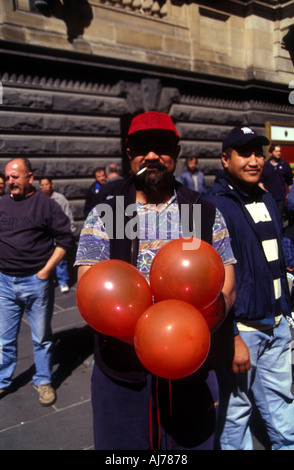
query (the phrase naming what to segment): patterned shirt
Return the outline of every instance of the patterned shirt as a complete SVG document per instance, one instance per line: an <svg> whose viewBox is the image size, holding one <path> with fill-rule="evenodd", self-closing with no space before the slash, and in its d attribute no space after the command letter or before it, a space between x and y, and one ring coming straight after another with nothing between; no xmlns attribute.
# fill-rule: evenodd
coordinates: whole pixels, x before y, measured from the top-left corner
<svg viewBox="0 0 294 470"><path fill-rule="evenodd" d="M135 206L137 211L138 223L135 227L129 228L130 232L130 236L138 236L139 240L139 252L137 262L137 269L148 279L151 264L158 250L168 241L182 237L182 225L180 219L179 207L176 194L175 193L166 204L162 204L158 206L150 204L144 204L140 202L136 202ZM107 260L110 258L110 248L109 237L105 229L103 221L100 217L95 206L90 213L81 232L75 265L93 265L100 261ZM212 245L222 258L224 265L234 264L236 262L230 244L228 231L223 217L217 208L213 229L213 238Z"/></svg>

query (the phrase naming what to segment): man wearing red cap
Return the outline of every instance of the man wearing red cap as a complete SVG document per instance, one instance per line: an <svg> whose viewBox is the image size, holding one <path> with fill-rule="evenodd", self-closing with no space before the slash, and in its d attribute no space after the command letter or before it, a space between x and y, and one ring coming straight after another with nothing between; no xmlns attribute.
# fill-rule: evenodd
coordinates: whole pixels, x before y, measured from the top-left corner
<svg viewBox="0 0 294 470"><path fill-rule="evenodd" d="M111 230L107 231L107 223L103 223L101 215L106 206L96 206L89 215L81 233L76 262L79 278L95 263L109 259L118 259L133 264L148 280L150 266L158 249L169 240L183 236L187 232L193 230L193 207L196 203L201 205L201 238L214 246L222 258L225 266L226 277L223 290L226 300L226 306L229 311L234 299L234 258L232 253L224 220L214 205L202 200L199 194L176 182L174 176L177 158L180 150L178 132L171 118L166 114L151 111L134 117L129 130L127 140L128 146L127 151L133 175L121 186L116 196L106 202L112 210ZM137 357L133 346L111 337L96 333L95 358L92 380L92 398L94 425L95 448L101 450L195 449L212 449L214 444L214 433L217 414L218 386L210 357L196 373L184 379L172 381L169 389L169 380L156 378L143 367ZM121 229L130 226L130 221L135 222L132 227L139 226L138 230L129 237L127 230L121 235ZM182 206L189 206L189 221L184 221ZM170 396L172 401L172 413L167 405ZM160 447L154 439L155 433L160 439ZM149 220L156 220L156 227L150 224ZM115 236L119 230L121 236ZM162 227L166 227L163 235ZM173 223L177 217L178 223Z"/></svg>

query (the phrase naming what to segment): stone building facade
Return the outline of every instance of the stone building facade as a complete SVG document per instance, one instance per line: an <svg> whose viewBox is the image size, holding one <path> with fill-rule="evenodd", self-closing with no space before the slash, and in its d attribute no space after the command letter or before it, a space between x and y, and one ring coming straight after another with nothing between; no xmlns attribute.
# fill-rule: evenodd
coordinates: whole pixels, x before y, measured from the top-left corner
<svg viewBox="0 0 294 470"><path fill-rule="evenodd" d="M0 172L9 158L17 156L28 156L36 170L36 176L49 175L53 177L56 189L69 198L77 224L82 224L85 192L93 180L92 173L95 168L116 161L127 174L128 167L125 155L125 135L132 115L152 109L169 113L174 120L182 138L182 148L177 173L182 169L185 157L195 155L199 157L199 166L205 173L208 186L212 183L219 167L222 136L235 125L249 125L271 138L272 124L281 129L288 148L294 144L294 100L292 92L294 88L294 1L279 1L227 0L221 1L165 0L47 0L48 10L36 10L34 0L0 0Z"/></svg>

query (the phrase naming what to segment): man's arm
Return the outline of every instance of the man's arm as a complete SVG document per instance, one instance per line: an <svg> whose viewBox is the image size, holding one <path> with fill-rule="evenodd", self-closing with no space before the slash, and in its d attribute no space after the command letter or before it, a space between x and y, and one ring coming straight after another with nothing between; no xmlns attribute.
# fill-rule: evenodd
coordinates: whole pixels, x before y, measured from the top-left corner
<svg viewBox="0 0 294 470"><path fill-rule="evenodd" d="M251 368L250 356L248 348L245 343L239 334L234 337L234 347L235 351L233 360L232 364L232 368L233 372L237 374L239 372L243 373L247 371ZM225 298L226 304L226 315L229 312L235 300L236 296L235 288L235 284L234 265L229 265L225 267L225 280L223 288L223 293Z"/></svg>
<svg viewBox="0 0 294 470"><path fill-rule="evenodd" d="M285 181L289 189L290 189L293 183L293 174L292 169L289 163L287 161L286 163L286 168Z"/></svg>
<svg viewBox="0 0 294 470"><path fill-rule="evenodd" d="M78 282L80 281L82 277L89 268L91 268L91 265L82 265L78 267L78 279L77 277Z"/></svg>
<svg viewBox="0 0 294 470"><path fill-rule="evenodd" d="M236 297L235 288L235 281L234 266L232 265L229 265L225 266L225 279L223 287L222 292L224 296L226 305L226 314L228 314L231 308L234 303Z"/></svg>
<svg viewBox="0 0 294 470"><path fill-rule="evenodd" d="M44 267L37 273L37 276L41 278L42 279L47 279L49 278L51 273L55 268L60 261L62 260L66 253L65 249L60 247L56 247L51 256L48 260Z"/></svg>

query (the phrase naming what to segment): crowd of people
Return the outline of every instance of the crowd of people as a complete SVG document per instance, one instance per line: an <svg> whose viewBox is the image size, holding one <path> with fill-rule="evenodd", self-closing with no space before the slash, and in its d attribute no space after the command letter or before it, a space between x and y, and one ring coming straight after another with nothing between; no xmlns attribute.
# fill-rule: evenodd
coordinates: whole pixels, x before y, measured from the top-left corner
<svg viewBox="0 0 294 470"><path fill-rule="evenodd" d="M94 362L91 386L95 450L251 450L253 445L249 422L254 405L258 408L273 450L294 450L294 404L292 392L291 337L294 258L291 212L292 171L288 163L281 159L281 145L270 146L270 159L265 160L264 148L270 145L268 139L247 126L234 127L223 139L221 157L222 170L218 173L212 188L207 188L203 172L199 170L197 158L187 158L185 170L175 178L177 162L180 152L180 135L170 116L150 110L133 118L127 136L127 154L132 172L124 179L114 164L95 169L93 182L87 194L84 208L85 222L79 237L75 263L79 282L89 269L102 260L117 259L132 264L148 279L151 264L159 249L170 240L184 235L181 206L199 204L201 208L201 239L211 245L219 253L224 265L225 277L222 292L225 302L225 320L211 336L211 348L207 359L197 371L185 378L173 380L156 377L140 363L132 344L95 331ZM54 271L62 292L67 291L68 269L65 255L71 248L76 228L68 202L63 195L55 191L53 180L44 176L39 179L39 191L33 186L34 172L28 159L16 158L8 163L0 180L0 341L2 357L0 365L0 398L8 393L16 363L17 335L22 314L26 311L32 331L36 369L33 381L39 393L40 404L48 406L56 400L51 377L52 334L50 325L54 298L52 275ZM135 216L141 228L134 239L129 239L127 230L118 238L109 233L99 209L100 202L111 207L113 227L118 219L126 226ZM159 230L149 232L145 220L152 211L162 216L153 220L165 220L166 234ZM136 210L130 217L125 210L131 203ZM190 211L189 228L198 222ZM173 222L176 214L180 222L176 232ZM5 195L5 181L8 191Z"/></svg>

